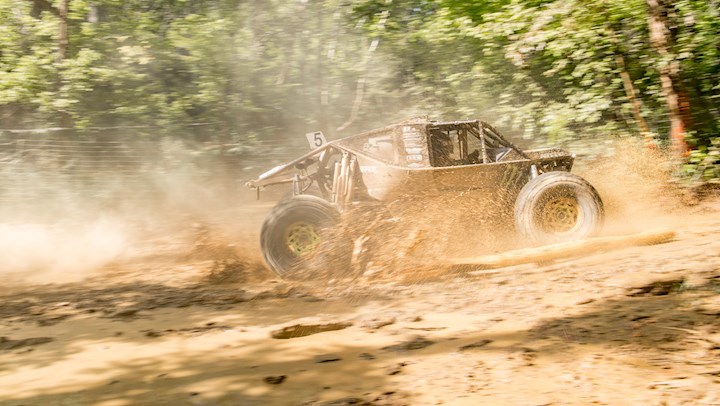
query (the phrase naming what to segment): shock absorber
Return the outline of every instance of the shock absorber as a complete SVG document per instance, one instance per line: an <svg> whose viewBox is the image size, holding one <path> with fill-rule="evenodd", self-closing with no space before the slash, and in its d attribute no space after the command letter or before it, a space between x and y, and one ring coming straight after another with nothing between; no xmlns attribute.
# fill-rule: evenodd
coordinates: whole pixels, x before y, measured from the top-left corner
<svg viewBox="0 0 720 406"><path fill-rule="evenodd" d="M347 175L344 206L347 206L351 204L354 196L355 182L356 161L356 157L352 156L349 163L347 171Z"/></svg>
<svg viewBox="0 0 720 406"><path fill-rule="evenodd" d="M332 195L331 202L337 204L338 202L338 196L340 181L340 171L341 165L339 161L334 163L333 176L332 191Z"/></svg>

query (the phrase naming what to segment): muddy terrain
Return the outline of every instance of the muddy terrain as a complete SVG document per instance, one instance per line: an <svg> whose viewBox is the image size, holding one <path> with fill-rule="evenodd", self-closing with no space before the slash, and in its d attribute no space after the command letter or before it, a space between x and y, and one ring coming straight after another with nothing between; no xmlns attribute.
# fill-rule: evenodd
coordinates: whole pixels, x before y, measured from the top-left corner
<svg viewBox="0 0 720 406"><path fill-rule="evenodd" d="M27 240L44 243L29 255L20 243L2 254L18 258L34 259L33 272L7 273L0 303L0 405L336 405L720 405L720 201L710 198L695 206L638 205L633 194L599 185L611 215L606 234L630 233L661 226L677 231L673 241L653 246L629 247L572 258L493 269L443 267L442 262L416 264L408 257L394 262L403 266L369 268L355 280L281 281L264 268L256 246L257 230L268 205L227 213L222 223L188 223L179 232L155 228L141 239L122 239L119 229L103 225L82 229L83 239L65 230L25 230ZM40 254L61 246L67 255L61 264ZM234 235L221 225L244 224ZM422 239L421 231L412 231L407 239ZM387 241L401 248L407 241Z"/></svg>

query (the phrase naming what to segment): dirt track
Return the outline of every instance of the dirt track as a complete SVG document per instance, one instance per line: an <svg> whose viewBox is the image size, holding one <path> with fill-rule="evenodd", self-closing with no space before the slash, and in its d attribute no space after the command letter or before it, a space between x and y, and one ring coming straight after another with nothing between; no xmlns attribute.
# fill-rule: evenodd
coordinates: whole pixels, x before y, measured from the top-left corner
<svg viewBox="0 0 720 406"><path fill-rule="evenodd" d="M48 284L18 282L3 293L0 310L0 405L179 405L436 405L589 405L720 405L720 219L718 202L704 204L672 222L679 235L675 241L657 246L628 248L577 259L460 274L442 272L375 275L347 283L340 281L323 285L277 281L243 252L203 238L179 243L171 238L154 241L150 249L132 259L91 271L80 282Z"/></svg>

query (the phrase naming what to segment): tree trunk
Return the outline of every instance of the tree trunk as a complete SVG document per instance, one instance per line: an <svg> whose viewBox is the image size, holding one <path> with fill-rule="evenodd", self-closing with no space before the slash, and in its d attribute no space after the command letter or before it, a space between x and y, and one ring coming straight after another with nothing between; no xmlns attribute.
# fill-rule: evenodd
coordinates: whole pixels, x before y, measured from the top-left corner
<svg viewBox="0 0 720 406"><path fill-rule="evenodd" d="M66 58L67 51L69 43L68 38L68 14L69 4L70 0L61 0L57 9L58 11L59 22L58 43L58 60L61 61Z"/></svg>
<svg viewBox="0 0 720 406"><path fill-rule="evenodd" d="M48 11L50 12L59 19L58 34L58 48L57 61L63 61L66 57L69 44L68 37L68 13L70 0L61 0L56 8L49 0L31 0L33 4L31 15L35 18L40 18L42 11Z"/></svg>
<svg viewBox="0 0 720 406"><path fill-rule="evenodd" d="M675 155L684 156L688 153L688 147L685 137L689 124L687 120L688 114L684 114L681 110L681 102L678 90L680 70L679 63L670 52L672 42L672 34L668 28L666 0L646 0L648 7L648 22L651 45L660 56L661 62L659 71L662 87L669 113L671 124L670 138ZM689 113L689 103L685 99L682 102L684 110Z"/></svg>
<svg viewBox="0 0 720 406"><path fill-rule="evenodd" d="M350 115L347 121L338 128L337 131L342 131L344 130L354 123L360 111L364 96L366 83L367 69L372 59L374 53L377 49L380 42L381 36L378 34L372 41L366 53L361 74L357 81L355 98ZM386 23L389 17L389 9L382 12L378 26L379 31L384 31Z"/></svg>
<svg viewBox="0 0 720 406"><path fill-rule="evenodd" d="M100 8L97 4L93 3L92 3L88 5L89 9L87 20L89 23L96 24L100 22L101 17L100 12Z"/></svg>
<svg viewBox="0 0 720 406"><path fill-rule="evenodd" d="M59 16L59 12L57 8L54 7L50 1L46 0L31 0L33 4L33 7L31 12L31 16L35 18L40 18L41 12L44 11L50 11L54 16Z"/></svg>
<svg viewBox="0 0 720 406"><path fill-rule="evenodd" d="M620 69L620 73L627 99L629 100L632 105L633 111L633 116L638 126L640 133L644 139L647 147L650 149L657 149L655 144L647 122L641 113L642 109L642 101L637 95L638 93L634 84L626 67L625 58L621 53L616 52L615 57L616 63Z"/></svg>

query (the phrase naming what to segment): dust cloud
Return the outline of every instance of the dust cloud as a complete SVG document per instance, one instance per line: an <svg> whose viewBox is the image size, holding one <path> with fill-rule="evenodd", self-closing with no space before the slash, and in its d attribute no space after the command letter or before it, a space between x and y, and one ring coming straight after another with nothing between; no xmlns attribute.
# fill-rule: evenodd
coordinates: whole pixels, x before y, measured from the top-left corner
<svg viewBox="0 0 720 406"><path fill-rule="evenodd" d="M0 173L5 176L4 188L0 192L0 276L16 284L70 283L109 273L132 261L165 261L166 268L175 261L192 257L199 260L232 259L229 268L236 267L240 256L252 257L253 264L258 262L255 236L267 207L256 204L254 193L245 187L243 177L254 176L214 157L206 158L198 162L200 147L175 142L170 144L159 141L153 156L129 143L125 148L134 154L132 160L120 155L98 169L84 169L99 158L83 156L81 150L71 161L83 168L82 172L73 172L48 159L40 163L29 161L0 167ZM112 162L124 159L119 167Z"/></svg>
<svg viewBox="0 0 720 406"><path fill-rule="evenodd" d="M672 183L674 163L668 154L658 149L649 149L640 139L618 139L608 145L606 154L591 160L577 159L573 171L587 180L596 188L604 203L606 214L606 219L602 234L607 235L636 233L653 228L673 228L679 220L677 210L683 206L681 202L681 190Z"/></svg>
<svg viewBox="0 0 720 406"><path fill-rule="evenodd" d="M359 235L355 245L354 266L360 268L353 271L366 277L409 282L422 282L446 272L453 259L496 254L532 245L514 232L513 215L513 201L501 198L501 190L492 196L431 196L427 192L422 199L413 198L391 204L379 210L373 208L349 217L343 225L349 234ZM682 222L681 209L685 207L681 201L681 190L671 182L673 163L669 156L659 150L650 150L638 139L618 139L609 144L605 155L590 159L582 156L577 158L573 172L586 179L598 190L605 207L605 221L599 236L616 236L663 229L676 229ZM433 190L432 184L426 190Z"/></svg>
<svg viewBox="0 0 720 406"><path fill-rule="evenodd" d="M10 280L19 279L35 283L61 283L78 281L84 278L89 272L94 271L120 257L128 245L128 235L123 225L119 222L104 218L99 218L81 225L11 224L0 224L0 268Z"/></svg>
<svg viewBox="0 0 720 406"><path fill-rule="evenodd" d="M210 272L224 280L234 270L253 269L256 274L265 272L257 238L264 217L285 189L280 187L270 189L256 202L254 192L244 187L243 177L250 178L256 174L216 171L209 177L198 176L198 168L189 161L190 151L173 144L173 168L148 174L143 188L125 186L118 178L99 179L96 188L112 199L87 199L63 189L68 184L45 179L62 198L33 211L52 213L49 219L35 221L20 210L13 221L0 222L0 272L11 280L33 283L61 283L81 280L108 266L146 257L163 256L168 265L177 260L191 258L213 262ZM367 275L408 275L430 269L443 270L444 259L497 253L525 245L512 234L512 202L506 202L437 196L433 198L413 199L352 214L339 231L354 237L353 273ZM669 183L671 173L667 157L656 151L649 151L637 140L618 140L609 149L611 155L591 160L577 158L574 171L595 186L605 203L606 217L604 235L625 234L661 227L671 227L678 222L671 209L678 204L678 193Z"/></svg>

